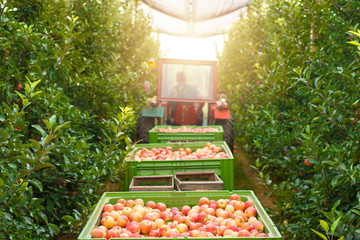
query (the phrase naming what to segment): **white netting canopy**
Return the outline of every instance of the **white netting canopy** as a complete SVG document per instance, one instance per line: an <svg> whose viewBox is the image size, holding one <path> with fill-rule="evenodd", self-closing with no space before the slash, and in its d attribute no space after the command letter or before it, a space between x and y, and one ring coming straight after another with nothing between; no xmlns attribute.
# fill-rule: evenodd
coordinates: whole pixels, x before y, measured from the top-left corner
<svg viewBox="0 0 360 240"><path fill-rule="evenodd" d="M239 19L239 16L245 9L250 0L143 0L141 7L151 18L154 31L173 35L189 37L207 37L225 33L231 25L233 23Z"/></svg>

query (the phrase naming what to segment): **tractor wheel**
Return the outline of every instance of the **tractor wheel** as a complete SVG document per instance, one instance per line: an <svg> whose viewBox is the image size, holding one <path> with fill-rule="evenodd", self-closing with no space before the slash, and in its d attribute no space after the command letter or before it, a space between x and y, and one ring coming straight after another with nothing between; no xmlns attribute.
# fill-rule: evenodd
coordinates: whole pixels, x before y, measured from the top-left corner
<svg viewBox="0 0 360 240"><path fill-rule="evenodd" d="M220 125L223 127L224 135L224 140L227 144L229 147L231 151L233 151L234 139L234 124L232 118L230 119L215 119L215 125Z"/></svg>
<svg viewBox="0 0 360 240"><path fill-rule="evenodd" d="M140 140L139 144L140 143L148 143L149 141L149 132L155 125L155 118L151 117L146 117L140 116L138 120L137 129L137 140Z"/></svg>

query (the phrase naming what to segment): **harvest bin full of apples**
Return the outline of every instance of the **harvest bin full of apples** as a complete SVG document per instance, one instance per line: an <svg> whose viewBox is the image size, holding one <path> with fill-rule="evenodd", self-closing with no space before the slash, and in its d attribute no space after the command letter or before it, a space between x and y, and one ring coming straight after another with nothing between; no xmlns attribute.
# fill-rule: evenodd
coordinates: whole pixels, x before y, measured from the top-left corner
<svg viewBox="0 0 360 240"><path fill-rule="evenodd" d="M222 141L224 138L223 134L224 134L223 128L221 125L203 126L188 125L186 126L177 126L159 125L152 128L149 132L149 143L165 143L171 141Z"/></svg>
<svg viewBox="0 0 360 240"><path fill-rule="evenodd" d="M245 239L281 239L281 235L257 198L251 190L226 191L200 191L177 192L173 191L163 192L121 192L107 192L103 194L91 216L79 236L77 240L90 240L96 238L110 239L119 238L158 238L162 237L171 238L191 238L210 239L226 237Z"/></svg>
<svg viewBox="0 0 360 240"><path fill-rule="evenodd" d="M232 153L227 145L225 141L215 141L211 142L193 142L163 143L141 144L137 144L124 160L125 168L125 190L129 191L129 186L134 176L174 175L178 172L201 171L214 171L221 179L224 183L224 189L233 190L234 178L234 159Z"/></svg>

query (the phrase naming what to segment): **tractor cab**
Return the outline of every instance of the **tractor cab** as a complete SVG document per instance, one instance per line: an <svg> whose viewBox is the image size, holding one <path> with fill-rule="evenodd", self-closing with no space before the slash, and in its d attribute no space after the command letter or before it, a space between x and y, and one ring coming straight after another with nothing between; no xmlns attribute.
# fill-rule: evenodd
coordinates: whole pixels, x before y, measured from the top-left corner
<svg viewBox="0 0 360 240"><path fill-rule="evenodd" d="M224 131L224 135L229 135L228 144L232 149L233 135L233 126L229 108L226 102L226 94L222 93L217 96L217 61L211 61L189 60L171 59L159 59L157 66L158 74L157 99L158 106L153 105L144 107L139 119L138 128L138 139L144 142L148 142L148 133L155 125L159 124L180 126L187 125L196 125L200 126L209 125L223 125Z"/></svg>

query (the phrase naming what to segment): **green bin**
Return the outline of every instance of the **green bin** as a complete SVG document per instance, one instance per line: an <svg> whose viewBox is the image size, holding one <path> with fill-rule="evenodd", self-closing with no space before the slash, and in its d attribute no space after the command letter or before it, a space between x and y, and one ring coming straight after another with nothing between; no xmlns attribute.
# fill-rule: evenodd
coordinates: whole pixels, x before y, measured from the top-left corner
<svg viewBox="0 0 360 240"><path fill-rule="evenodd" d="M203 126L196 126L194 125L180 126L158 125L149 131L149 143L165 143L171 141L223 141L223 127L219 125ZM205 129L206 128L213 128L217 130L217 132L206 132L202 133L190 132L174 132L176 133L170 132L171 133L163 132L159 132L159 129L163 128L167 128L178 129L182 127L185 127L194 129L199 128Z"/></svg>
<svg viewBox="0 0 360 240"><path fill-rule="evenodd" d="M180 148L190 148L194 152L196 149L205 147L206 142L200 142L188 143L190 142L166 143L137 144L133 150L128 155L125 159L125 170L124 189L128 192L130 183L134 176L170 175L174 176L176 172L197 171L214 171L224 183L224 189L233 190L234 182L234 159L232 153L227 145L225 141L215 141L211 143L221 147L223 151L230 157L226 159L206 159L184 160L161 160L133 161L131 160L138 150L145 148L149 149L156 148L165 148L168 146L172 147L174 151Z"/></svg>
<svg viewBox="0 0 360 240"><path fill-rule="evenodd" d="M91 236L91 232L95 227L100 225L102 209L105 204L115 204L120 197L127 200L131 199L134 200L139 198L143 199L145 203L148 201L161 202L165 203L168 208L175 207L181 208L182 206L187 205L193 206L198 204L201 197L206 197L210 200L229 199L232 194L236 194L240 195L242 201L253 200L255 204L255 208L257 209L257 217L264 225L264 231L270 236L265 238L251 237L233 237L230 239L243 240L255 239L272 240L281 240L282 237L276 226L270 218L258 199L252 191L248 190L239 190L229 191L203 191L202 192L192 191L177 192L173 191L157 192L154 195L154 192L105 192L100 199L85 226L78 237L78 240L92 240ZM212 237L208 238L195 238L202 240L212 240L219 239L219 237ZM131 238L136 239L140 240L140 238Z"/></svg>

